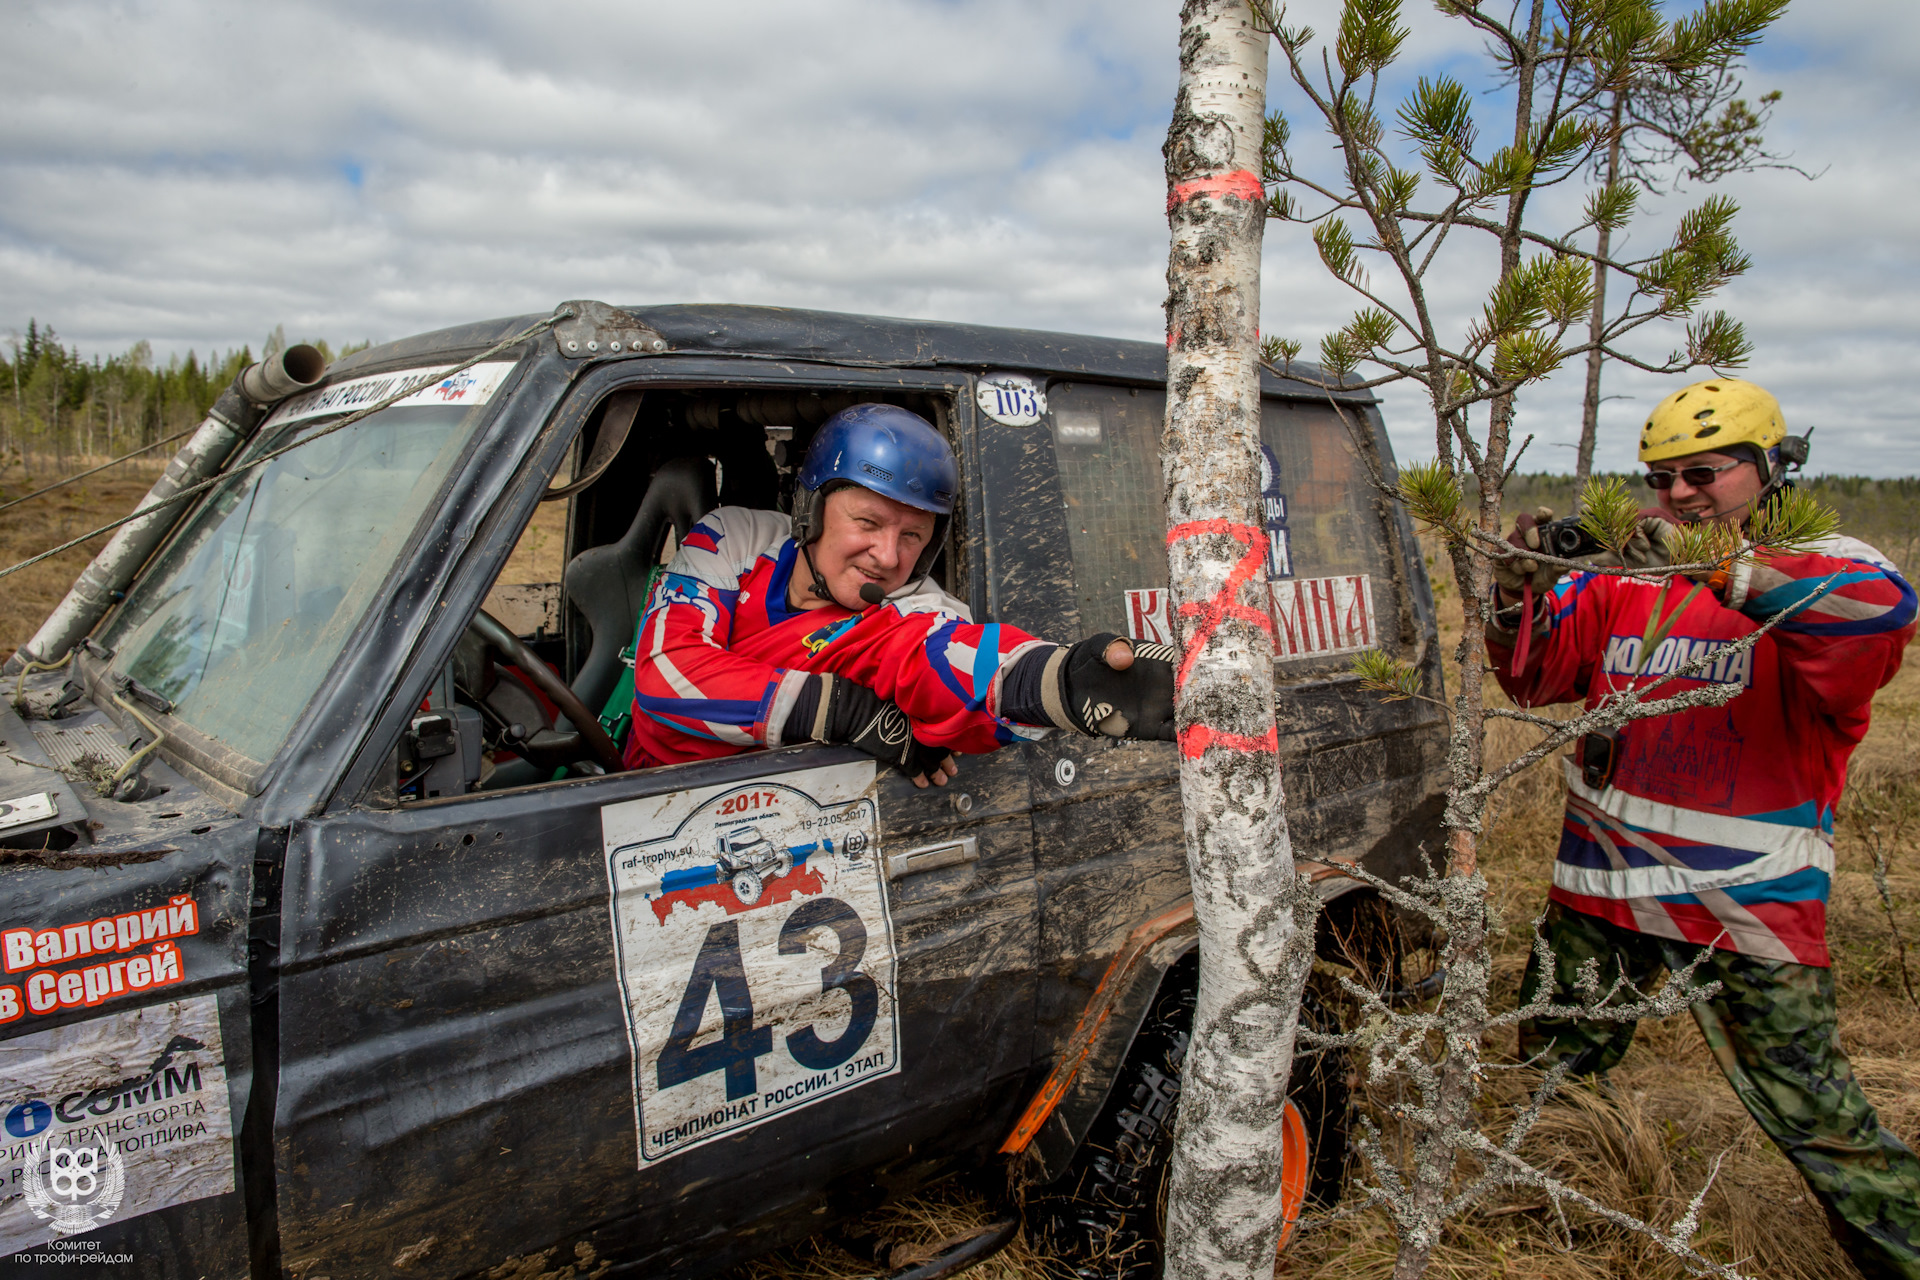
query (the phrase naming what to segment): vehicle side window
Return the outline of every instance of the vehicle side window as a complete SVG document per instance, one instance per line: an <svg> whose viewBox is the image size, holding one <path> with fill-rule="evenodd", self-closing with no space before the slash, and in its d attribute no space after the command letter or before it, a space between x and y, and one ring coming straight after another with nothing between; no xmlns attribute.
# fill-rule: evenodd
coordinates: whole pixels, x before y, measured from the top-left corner
<svg viewBox="0 0 1920 1280"><path fill-rule="evenodd" d="M834 412L871 399L898 403L944 427L951 419L951 398L940 392L620 388L603 395L549 489L583 485L573 496L539 503L484 598L483 612L457 646L397 758L397 802L528 786L585 773L617 772L631 722L634 631L654 580L679 549L679 538L718 506L787 510L793 476L811 436ZM942 556L937 572L957 594L966 591L964 556ZM604 456L598 441L618 410L627 421ZM577 731L597 719L604 730ZM963 511L952 529L966 528Z"/></svg>
<svg viewBox="0 0 1920 1280"><path fill-rule="evenodd" d="M1144 588L1164 590L1167 582L1165 547L1166 526L1158 445L1164 416L1164 394L1158 390L1060 382L1049 389L1048 398L1059 475L1065 501L1077 596L1083 631L1127 634L1127 592Z"/></svg>
<svg viewBox="0 0 1920 1280"><path fill-rule="evenodd" d="M514 633L540 646L561 632L561 579L565 566L566 535L571 499L540 503L486 597L482 607L507 625Z"/></svg>
<svg viewBox="0 0 1920 1280"><path fill-rule="evenodd" d="M1352 574L1384 575L1383 581L1391 582L1390 545L1366 471L1348 430L1330 406L1268 399L1263 402L1262 442L1278 464L1278 475L1271 477L1267 494L1282 497L1290 563L1282 577L1315 578ZM1357 414L1352 419L1359 430L1370 429Z"/></svg>
<svg viewBox="0 0 1920 1280"><path fill-rule="evenodd" d="M1393 568L1387 531L1353 439L1331 406L1266 399L1262 405L1262 487L1270 550L1267 575L1273 595L1277 650L1283 663L1339 656L1378 644L1377 617L1392 617ZM1048 390L1050 419L1065 504L1082 627L1151 639L1170 638L1166 609L1165 519L1159 446L1164 414L1162 391L1060 382Z"/></svg>

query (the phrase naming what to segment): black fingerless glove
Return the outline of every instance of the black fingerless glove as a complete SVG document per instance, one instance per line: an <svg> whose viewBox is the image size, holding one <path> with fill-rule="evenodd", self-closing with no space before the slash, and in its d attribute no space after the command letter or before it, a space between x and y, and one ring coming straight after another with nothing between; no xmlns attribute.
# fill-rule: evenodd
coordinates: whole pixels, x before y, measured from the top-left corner
<svg viewBox="0 0 1920 1280"><path fill-rule="evenodd" d="M925 745L913 734L911 723L900 707L865 686L848 679L827 674L812 675L797 697L785 725L781 740L790 743L808 740L854 746L911 778L928 775L951 754L950 749Z"/></svg>
<svg viewBox="0 0 1920 1280"><path fill-rule="evenodd" d="M1127 641L1136 656L1127 670L1115 670L1104 661L1107 648L1122 637L1103 632L1067 647L1031 651L1020 659L1008 675L1002 698L1003 716L1020 723L1050 725L1093 736L1174 741L1174 664L1179 652L1171 645Z"/></svg>

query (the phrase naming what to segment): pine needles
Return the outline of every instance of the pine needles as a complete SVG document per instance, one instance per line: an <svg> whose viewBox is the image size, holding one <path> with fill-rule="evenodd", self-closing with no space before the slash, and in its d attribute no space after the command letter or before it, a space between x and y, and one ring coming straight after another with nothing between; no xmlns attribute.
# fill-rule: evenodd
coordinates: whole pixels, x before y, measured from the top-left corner
<svg viewBox="0 0 1920 1280"><path fill-rule="evenodd" d="M1624 558L1625 548L1638 530L1641 510L1621 477L1594 477L1589 479L1581 499L1580 528L1616 556Z"/></svg>
<svg viewBox="0 0 1920 1280"><path fill-rule="evenodd" d="M1835 510L1796 489L1786 489L1775 495L1754 513L1748 525L1748 537L1754 545L1776 552L1791 554L1809 551L1835 534L1839 530L1840 518Z"/></svg>

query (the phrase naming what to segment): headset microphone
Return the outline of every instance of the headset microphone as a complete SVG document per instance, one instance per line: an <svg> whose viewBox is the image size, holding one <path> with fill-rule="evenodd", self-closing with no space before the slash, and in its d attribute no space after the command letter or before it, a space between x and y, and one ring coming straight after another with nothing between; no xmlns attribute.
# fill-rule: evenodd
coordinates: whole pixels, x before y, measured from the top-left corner
<svg viewBox="0 0 1920 1280"><path fill-rule="evenodd" d="M885 601L885 590L876 583L869 582L861 585L858 591L859 598L866 604L870 606L877 606Z"/></svg>

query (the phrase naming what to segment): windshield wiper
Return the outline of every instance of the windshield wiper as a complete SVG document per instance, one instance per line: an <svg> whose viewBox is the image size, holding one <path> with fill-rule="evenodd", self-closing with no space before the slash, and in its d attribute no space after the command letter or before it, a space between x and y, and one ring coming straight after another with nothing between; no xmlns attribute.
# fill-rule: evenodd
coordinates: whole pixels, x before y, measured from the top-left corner
<svg viewBox="0 0 1920 1280"><path fill-rule="evenodd" d="M121 675L115 681L116 687L162 714L170 714L175 705L171 700L144 685L136 679L127 675Z"/></svg>

